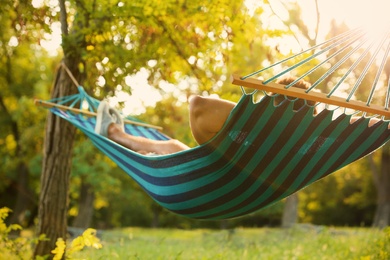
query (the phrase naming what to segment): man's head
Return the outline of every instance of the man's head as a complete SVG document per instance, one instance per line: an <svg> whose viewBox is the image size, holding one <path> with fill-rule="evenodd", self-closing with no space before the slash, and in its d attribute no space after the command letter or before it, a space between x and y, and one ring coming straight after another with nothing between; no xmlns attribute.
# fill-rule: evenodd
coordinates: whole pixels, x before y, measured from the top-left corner
<svg viewBox="0 0 390 260"><path fill-rule="evenodd" d="M318 102L301 99L299 99L294 102L293 110L298 110L301 108L306 104L310 105L311 106L315 106ZM303 89L307 89L311 87L311 85L308 81L300 80L291 87L295 87ZM297 79L294 77L285 77L280 79L279 79L275 82L283 85L287 85L291 83ZM285 100L285 96L283 95L279 95L275 97L275 100L276 104L279 104ZM294 100L297 98L289 96L288 96L286 97L290 100ZM313 113L317 114L317 109L315 108Z"/></svg>

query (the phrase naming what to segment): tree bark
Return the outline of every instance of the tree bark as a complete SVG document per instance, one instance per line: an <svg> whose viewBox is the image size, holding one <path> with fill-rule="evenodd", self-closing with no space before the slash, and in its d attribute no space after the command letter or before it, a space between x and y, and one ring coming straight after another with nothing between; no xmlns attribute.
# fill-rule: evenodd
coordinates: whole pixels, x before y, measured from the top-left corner
<svg viewBox="0 0 390 260"><path fill-rule="evenodd" d="M381 164L379 168L374 166L371 156L371 162L374 181L377 191L377 206L372 226L379 228L384 228L390 224L390 145L388 144L382 148L381 160Z"/></svg>
<svg viewBox="0 0 390 260"><path fill-rule="evenodd" d="M41 180L41 189L39 205L38 235L45 234L49 241L40 241L35 248L34 256L41 255L48 255L55 247L56 240L59 238L66 238L69 180L71 169L72 148L74 139L75 127L51 113L48 114L44 143L43 160ZM60 69L57 73L57 77L54 86L51 97L54 98L74 94L77 89L71 80L66 74L64 70Z"/></svg>
<svg viewBox="0 0 390 260"><path fill-rule="evenodd" d="M295 193L286 198L285 204L283 212L281 227L284 228L289 228L293 226L293 225L297 223L298 215L298 201L299 203L298 195L299 194Z"/></svg>
<svg viewBox="0 0 390 260"><path fill-rule="evenodd" d="M93 205L95 197L94 193L91 186L92 185L86 184L83 180L80 188L79 207L78 214L74 220L72 224L73 227L84 229L90 227L91 222L93 215L94 209Z"/></svg>

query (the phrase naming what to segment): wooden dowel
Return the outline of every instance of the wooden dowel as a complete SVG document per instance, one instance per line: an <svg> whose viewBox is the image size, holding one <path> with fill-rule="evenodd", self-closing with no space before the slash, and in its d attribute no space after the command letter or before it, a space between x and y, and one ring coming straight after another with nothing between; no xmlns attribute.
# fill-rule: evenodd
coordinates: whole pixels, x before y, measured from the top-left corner
<svg viewBox="0 0 390 260"><path fill-rule="evenodd" d="M64 111L70 111L77 114L82 114L91 117L96 117L97 114L93 112L88 111L70 107L50 102L35 99L34 103L38 106L42 106L48 108L56 107ZM126 119L124 119L124 123L127 124L131 124L146 127L162 130L162 127L148 124L130 120Z"/></svg>
<svg viewBox="0 0 390 260"><path fill-rule="evenodd" d="M234 75L231 78L232 84L255 89L263 90L269 92L276 93L284 95L312 101L319 102L331 105L339 106L344 108L348 108L369 113L376 114L387 117L390 117L390 111L385 109L380 106L373 104L367 106L364 102L353 100L347 101L343 98L334 96L330 97L327 97L326 94L315 92L310 92L306 93L304 89L297 88L293 87L286 89L284 85L279 84L271 82L265 85L262 81L257 79L249 78L242 80L240 76Z"/></svg>

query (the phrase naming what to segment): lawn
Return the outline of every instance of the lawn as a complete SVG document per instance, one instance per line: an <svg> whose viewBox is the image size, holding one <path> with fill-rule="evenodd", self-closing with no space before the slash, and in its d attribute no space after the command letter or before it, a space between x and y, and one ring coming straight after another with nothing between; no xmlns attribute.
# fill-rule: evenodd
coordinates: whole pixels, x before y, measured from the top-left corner
<svg viewBox="0 0 390 260"><path fill-rule="evenodd" d="M152 229L130 228L99 232L99 236L103 245L102 249L86 249L74 256L83 259L174 259L297 259L385 259L390 259L390 229L381 230L364 228L340 228L322 227L307 225L301 225L291 229L264 228L221 230L208 230Z"/></svg>

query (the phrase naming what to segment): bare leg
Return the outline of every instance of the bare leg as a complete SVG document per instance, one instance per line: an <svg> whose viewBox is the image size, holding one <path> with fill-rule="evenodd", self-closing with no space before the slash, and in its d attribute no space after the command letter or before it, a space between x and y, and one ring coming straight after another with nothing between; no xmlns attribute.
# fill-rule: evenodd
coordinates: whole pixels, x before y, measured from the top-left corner
<svg viewBox="0 0 390 260"><path fill-rule="evenodd" d="M108 127L107 134L108 132L108 138L134 151L144 154L150 153L163 154L169 154L177 152L184 150L189 149L189 147L175 139L163 141L157 140L152 140L142 137L130 135L124 132L118 124L111 123Z"/></svg>
<svg viewBox="0 0 390 260"><path fill-rule="evenodd" d="M208 141L213 137L220 131L228 117L230 113L236 104L233 102L221 99L203 97L197 96L193 96L190 100L189 112L190 114L190 126L194 137L198 144L202 144Z"/></svg>

